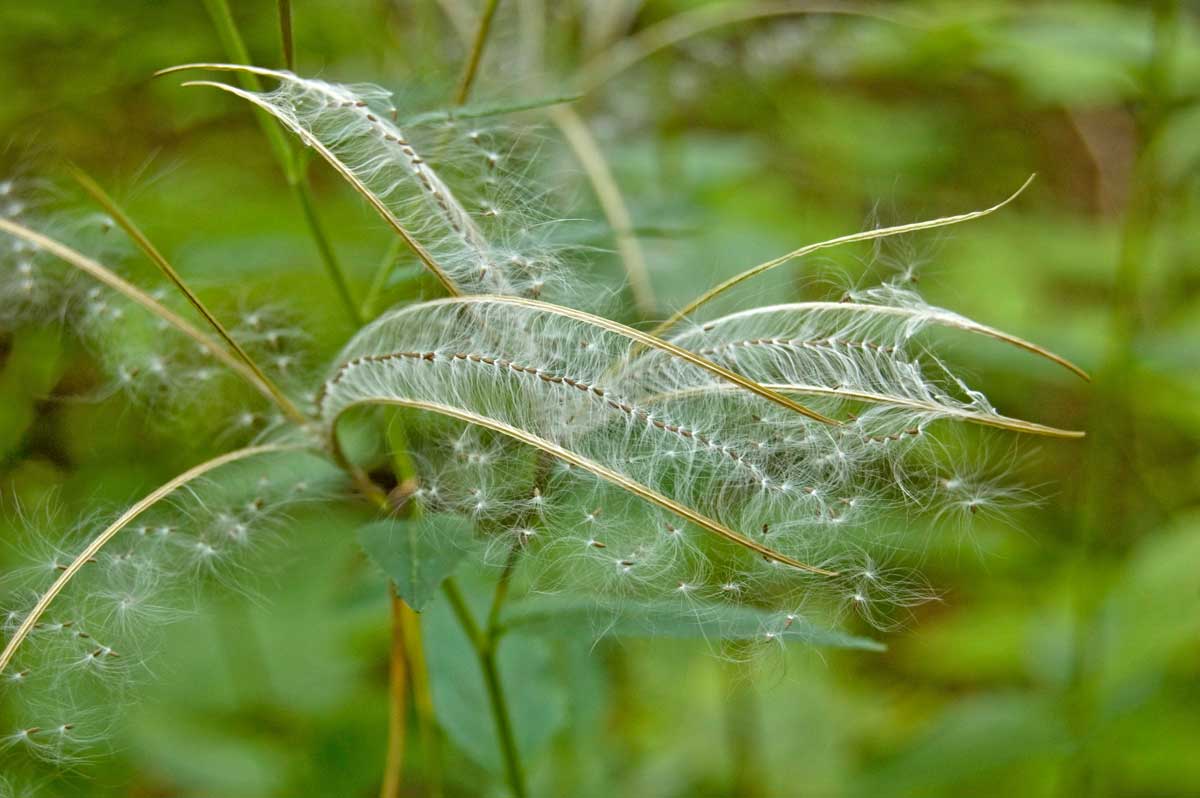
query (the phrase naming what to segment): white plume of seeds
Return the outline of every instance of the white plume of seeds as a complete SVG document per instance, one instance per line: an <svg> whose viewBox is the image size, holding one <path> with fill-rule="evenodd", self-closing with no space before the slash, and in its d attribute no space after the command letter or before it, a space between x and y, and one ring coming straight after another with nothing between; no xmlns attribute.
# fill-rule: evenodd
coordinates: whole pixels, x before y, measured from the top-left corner
<svg viewBox="0 0 1200 798"><path fill-rule="evenodd" d="M191 67L251 73L278 82L274 91L255 93L220 83L198 82L234 93L270 113L341 172L395 228L414 241L422 260L440 276L452 293L513 295L543 297L565 287L558 254L548 239L553 218L537 212L543 191L524 173L530 163L518 156L523 144L500 128L477 119L457 119L454 114L432 114L402 130L390 91L368 84L347 85L300 77L290 72L219 64L198 64Z"/></svg>
<svg viewBox="0 0 1200 798"><path fill-rule="evenodd" d="M357 332L311 398L327 455L348 467L338 441L338 421L358 406L394 405L421 412L413 453L422 466L414 495L427 509L470 517L494 561L525 550L536 589L596 591L615 598L669 598L703 616L716 604L748 602L778 610L757 643L775 646L811 612L854 612L881 628L932 594L919 576L882 555L893 546L882 520L904 515L961 521L1031 502L958 438L967 425L1070 438L1076 434L1003 415L932 352L920 333L937 325L996 339L1079 369L1022 339L929 305L896 283L829 300L753 308L701 323L668 322L665 340L542 298L565 297L580 284L550 242L537 188L513 159L512 138L447 114L401 126L389 93L374 86L346 86L253 67L195 65L276 80L274 91L254 92L212 82L264 109L322 155L383 215L454 297L393 309ZM285 507L311 494L310 480L291 478L275 458L261 465L261 479L203 483L207 469L275 447L233 451L167 483L108 526L86 523L78 536L59 539L35 525L27 563L0 582L0 704L0 755L15 751L61 766L83 756L104 735L107 719L83 698L118 701L148 653L150 631L176 614L196 580L237 583ZM50 316L62 318L109 363L117 386L216 402L224 392L211 382L228 366L250 380L305 390L302 326L269 309L245 309L230 332L262 368L261 374L213 347L163 302L81 256L72 262L104 285L89 285L63 263L74 258L25 226L35 205L14 199L14 183L0 183L0 288L6 301L0 321L6 331ZM240 435L260 434L283 419L243 408L232 425ZM692 311L724 289L789 260L790 255L745 272L689 306ZM47 221L40 226L75 242L71 226ZM978 217L979 212L911 226L911 230ZM82 238L110 235L101 219ZM872 238L869 232L812 246ZM184 483L190 492L156 505Z"/></svg>
<svg viewBox="0 0 1200 798"><path fill-rule="evenodd" d="M169 418L204 401L209 417L221 415L223 402L234 406L222 409L235 420L228 427L245 441L247 432L258 433L275 422L247 403L217 352L200 336L186 334L188 309L178 296L161 285L146 291L121 275L129 269L130 249L107 215L57 208L52 189L43 184L11 179L0 183L29 197L20 216L0 219L0 320L0 333L53 323L62 325L94 357L106 381L86 395L70 397L76 400L101 400L118 393L162 411L159 418ZM295 391L310 383L311 371L307 337L282 308L263 305L242 308L235 334L268 375ZM252 426L237 423L248 413L257 419Z"/></svg>
<svg viewBox="0 0 1200 798"><path fill-rule="evenodd" d="M831 306L793 316L768 312L768 320L784 329L769 340L729 317L676 337L675 341L748 377L782 386L805 386L803 401L838 421L823 422L753 392L708 368L557 306L498 297L434 301L395 310L363 329L344 350L318 397L318 411L332 439L339 416L357 405L394 404L445 415L535 447L564 462L537 491L539 530L520 538L595 569L592 578L576 577L574 585L600 583L616 592L682 590L688 597L739 598L744 592L722 586L755 584L784 575L799 593L846 592L856 610L883 623L882 595L903 606L917 600L908 575L887 586L889 570L869 565L871 553L851 534L887 508L927 509L937 516L960 504L963 478L950 476L953 435L931 436L929 426L938 419L1008 423L979 394L963 387L968 399L954 398L904 353L919 325L907 320L897 329L890 314L857 313L849 323ZM534 494L507 479L502 457L460 437L430 478L425 499L476 518L497 521L527 513ZM712 531L745 550L713 559L701 538ZM622 490L655 507L632 506L613 497ZM997 508L1008 495L992 488ZM563 579L563 568L548 564L545 569Z"/></svg>
<svg viewBox="0 0 1200 798"><path fill-rule="evenodd" d="M253 588L252 576L263 572L265 553L276 550L276 530L298 504L325 499L333 483L330 467L289 456L287 446L264 446L244 451L258 459L224 467L226 472L182 482L161 501L146 503L120 527L106 526L109 519L97 516L80 523L63 537L59 513L14 513L25 521L12 552L27 565L8 570L0 581L0 639L5 645L0 678L0 761L15 768L30 757L60 767L84 761L107 736L113 715L111 710L143 676L154 654L157 631L190 610L199 586L209 581L238 590ZM78 570L68 583L58 584L77 561ZM116 532L96 546L100 529ZM18 648L8 646L20 635Z"/></svg>
<svg viewBox="0 0 1200 798"><path fill-rule="evenodd" d="M697 352L755 380L804 397L827 396L865 403L869 414L889 421L876 435L896 435L911 427L920 429L937 419L949 419L1044 435L1076 437L1074 433L1002 416L980 391L972 389L918 341L919 334L930 327L947 327L997 339L1043 354L1076 371L1077 367L1024 341L947 310L931 306L912 290L886 283L867 290L850 292L835 301L804 302L751 308L689 327L669 338L674 343Z"/></svg>

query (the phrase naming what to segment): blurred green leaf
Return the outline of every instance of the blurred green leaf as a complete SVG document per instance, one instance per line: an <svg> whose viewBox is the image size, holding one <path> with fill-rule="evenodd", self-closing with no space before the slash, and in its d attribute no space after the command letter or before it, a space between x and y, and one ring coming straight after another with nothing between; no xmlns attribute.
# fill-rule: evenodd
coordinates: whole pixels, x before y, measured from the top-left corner
<svg viewBox="0 0 1200 798"><path fill-rule="evenodd" d="M454 570L465 554L472 539L472 523L466 518L449 514L435 514L412 519L388 519L377 521L360 528L357 537L368 556L395 582L398 595L416 611L422 611L442 583Z"/></svg>
<svg viewBox="0 0 1200 798"><path fill-rule="evenodd" d="M910 746L863 780L855 794L872 797L893 796L1040 794L1034 776L1038 762L1061 755L1068 738L1061 714L1052 703L1035 696L1012 693L967 698L953 705L931 724ZM1017 792L1006 792L999 784L1008 785Z"/></svg>
<svg viewBox="0 0 1200 798"><path fill-rule="evenodd" d="M21 442L34 417L35 402L51 391L63 372L62 347L58 331L53 329L31 330L15 337L0 375L0 459L7 457Z"/></svg>
<svg viewBox="0 0 1200 798"><path fill-rule="evenodd" d="M1124 574L1108 598L1102 615L1104 663L1103 681L1111 701L1120 702L1146 690L1145 682L1156 683L1165 667L1185 649L1200 646L1200 538L1200 517L1194 514L1180 519L1168 529L1144 542L1128 564Z"/></svg>
<svg viewBox="0 0 1200 798"><path fill-rule="evenodd" d="M589 634L596 636L695 638L742 641L765 640L794 641L816 646L883 651L886 647L875 641L816 625L799 616L747 606L688 603L668 600L645 600L616 603L609 600L569 596L543 595L512 603L504 616L504 627L509 630L533 631L549 635Z"/></svg>
<svg viewBox="0 0 1200 798"><path fill-rule="evenodd" d="M476 655L445 601L438 601L430 607L422 624L436 715L444 731L474 761L495 773L503 769L494 723L482 674ZM527 635L511 635L498 646L497 659L500 678L507 699L519 753L524 762L529 763L563 724L566 718L567 689L557 675L547 642Z"/></svg>

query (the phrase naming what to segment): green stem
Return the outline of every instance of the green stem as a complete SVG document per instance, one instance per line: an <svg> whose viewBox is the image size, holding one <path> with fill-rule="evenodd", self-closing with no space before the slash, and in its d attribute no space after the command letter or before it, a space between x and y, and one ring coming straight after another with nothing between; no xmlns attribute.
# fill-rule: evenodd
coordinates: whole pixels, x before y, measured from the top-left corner
<svg viewBox="0 0 1200 798"><path fill-rule="evenodd" d="M308 419L269 377L231 335L224 326L183 280L174 268L137 225L95 180L78 168L71 168L73 176L79 184L127 234L144 253L185 297L193 307L208 323L222 340L269 391L276 404L285 415L302 427L308 425Z"/></svg>
<svg viewBox="0 0 1200 798"><path fill-rule="evenodd" d="M399 798L401 792L407 725L407 704L409 676L408 658L405 649L405 644L403 602L396 592L395 585L391 584L388 591L392 622L391 629L391 643L389 657L389 700L388 723L384 774L379 798Z"/></svg>
<svg viewBox="0 0 1200 798"><path fill-rule="evenodd" d="M421 742L421 747L427 791L430 798L440 798L443 794L440 740L437 732L431 685L424 650L420 615L403 602L401 608L404 642L410 667L410 676L418 727L418 738Z"/></svg>
<svg viewBox="0 0 1200 798"><path fill-rule="evenodd" d="M316 211L307 177L302 175L291 184L302 210L311 235L320 254L322 262L337 292L351 323L356 327L361 327L364 321L358 310L358 306L353 297L345 274L340 265Z"/></svg>
<svg viewBox="0 0 1200 798"><path fill-rule="evenodd" d="M356 326L361 326L362 321L348 285L348 281L317 213L313 202L304 159L298 156L278 125L266 112L256 108L254 114L300 206L310 234L316 246L323 265L328 273L351 321ZM204 4L212 20L227 56L235 63L248 65L252 64L249 53L233 19L227 0L204 0ZM255 74L241 72L238 79L247 91L262 92L261 82Z"/></svg>
<svg viewBox="0 0 1200 798"><path fill-rule="evenodd" d="M490 31L492 21L499 4L499 0L488 0L481 15L475 37L455 97L455 105L462 105L467 102Z"/></svg>
<svg viewBox="0 0 1200 798"><path fill-rule="evenodd" d="M443 590L456 617L475 650L484 678L509 786L516 798L527 798L528 794L508 705L499 676L496 660L496 640L491 627L485 631L478 625L452 577L443 582ZM496 590L502 602L499 583ZM494 597L493 610L498 605Z"/></svg>
<svg viewBox="0 0 1200 798"><path fill-rule="evenodd" d="M361 304L360 315L362 319L367 320L373 318L379 299L386 287L387 281L391 274L404 244L403 239L397 237L393 239L382 258L373 278L366 296Z"/></svg>
<svg viewBox="0 0 1200 798"><path fill-rule="evenodd" d="M396 599L393 604L394 619L392 657L403 656L407 659L409 684L412 690L427 789L431 798L437 798L443 794L440 742L437 736L432 694L422 639L420 615L400 599ZM405 497L398 511L410 519L420 518L424 511L419 500L408 492L419 484L419 475L416 465L409 452L410 448L402 418L397 415L387 429L387 439L392 452L392 469L397 479L397 489ZM397 239L396 248L403 242Z"/></svg>
<svg viewBox="0 0 1200 798"><path fill-rule="evenodd" d="M278 0L278 10L280 27L281 45L284 65L287 70L294 71L294 42L293 38L291 4L290 0Z"/></svg>

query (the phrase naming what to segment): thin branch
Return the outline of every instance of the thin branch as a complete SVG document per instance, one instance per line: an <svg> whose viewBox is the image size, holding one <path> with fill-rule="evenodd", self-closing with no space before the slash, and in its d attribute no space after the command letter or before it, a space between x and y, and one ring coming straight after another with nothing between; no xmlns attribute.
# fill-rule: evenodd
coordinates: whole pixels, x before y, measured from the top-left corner
<svg viewBox="0 0 1200 798"><path fill-rule="evenodd" d="M131 507L87 545L83 550L64 570L40 598L13 634L0 656L0 674L8 666L19 647L36 625L49 606L81 569L108 543L123 529L142 513L175 490L224 465L261 454L300 450L302 446L277 444L248 447L230 452L196 466L157 488Z"/></svg>
<svg viewBox="0 0 1200 798"><path fill-rule="evenodd" d="M756 276L817 251L850 243L874 240L957 224L984 217L1001 209L1020 196L1037 175L1031 175L1019 189L1005 200L991 207L978 211L890 227L863 231L808 245L766 262L759 264L728 279L710 289L678 311L651 331L655 335L662 335L702 306L734 287Z"/></svg>
<svg viewBox="0 0 1200 798"><path fill-rule="evenodd" d="M460 106L465 104L470 94L487 41L491 29L492 21L499 4L499 0L487 0L482 12L471 48L454 99L454 104Z"/></svg>
<svg viewBox="0 0 1200 798"><path fill-rule="evenodd" d="M345 274L313 203L304 158L295 152L267 109L255 108L255 115L300 206L311 237L316 245L320 259L335 287L351 322L357 327L362 323ZM234 61L248 66L251 62L249 53L233 19L227 0L204 0L227 56ZM238 72L244 90L257 93L263 89L257 75L251 68ZM282 29L284 6L289 0L280 0L281 30L286 47L290 39L290 14L286 33Z"/></svg>
<svg viewBox="0 0 1200 798"><path fill-rule="evenodd" d="M384 774L379 798L400 798L407 726L407 694L408 672L403 625L403 602L398 596L393 583L388 585L391 611L391 643L389 655L389 681L388 730Z"/></svg>
<svg viewBox="0 0 1200 798"><path fill-rule="evenodd" d="M807 572L825 576L838 576L837 572L831 571L798 561L751 539L715 520L621 473L539 436L501 421L460 408L439 403L384 397L379 397L355 402L341 409L341 414L358 405L392 405L433 412L503 434L590 473L635 496L654 504L715 534L761 555L765 558ZM330 421L330 435L334 450L338 448L336 430L338 417Z"/></svg>
<svg viewBox="0 0 1200 798"><path fill-rule="evenodd" d="M653 317L656 311L656 301L645 258L634 231L632 219L615 179L601 150L582 119L570 106L560 106L549 111L552 121L559 127L583 168L596 194L604 214L612 228L638 312L644 317Z"/></svg>
<svg viewBox="0 0 1200 798"><path fill-rule="evenodd" d="M1083 379L1090 381L1088 373L1069 360L1030 341L959 315L934 308L918 308L850 302L819 301L791 303L753 308L721 317L705 325L704 331L709 331L723 323L769 313L803 313L824 311L921 318L938 325L981 335L1001 341L1044 358L1071 371ZM697 331L676 336L675 341L684 341Z"/></svg>
<svg viewBox="0 0 1200 798"><path fill-rule="evenodd" d="M204 0L204 4L212 21L227 57L238 63L247 64L251 63L249 53L238 31L227 0ZM255 116L289 184L293 184L301 176L294 152L279 127L268 114L257 112ZM244 87L250 91L261 91L261 85L251 73L238 76Z"/></svg>
<svg viewBox="0 0 1200 798"><path fill-rule="evenodd" d="M841 423L806 407L744 376L730 370L676 344L613 320L568 307L526 298L500 295L475 295L434 300L407 308L399 313L440 304L502 304L528 308L568 318L615 334L630 340L646 349L655 349L695 366L741 388L792 411L826 424L835 425Z"/></svg>
<svg viewBox="0 0 1200 798"><path fill-rule="evenodd" d="M456 617L475 650L483 675L487 693L497 731L498 740L506 771L507 780L515 798L525 798L528 794L524 773L520 760L512 721L499 676L494 647L476 622L465 600L453 579L448 578L443 583L443 590Z"/></svg>
<svg viewBox="0 0 1200 798"><path fill-rule="evenodd" d="M278 10L282 52L285 68L294 72L294 46L292 25L291 0L278 0Z"/></svg>
<svg viewBox="0 0 1200 798"><path fill-rule="evenodd" d="M273 403L278 404L276 395L268 385L244 362L211 337L137 287L120 277L108 268L73 249L50 238L9 220L0 218L0 230L26 240L41 250L49 253L107 285L149 311L185 335L225 364ZM306 425L310 422L301 415ZM281 411L286 411L284 407L280 406Z"/></svg>
<svg viewBox="0 0 1200 798"><path fill-rule="evenodd" d="M235 354L269 391L276 404L294 421L302 426L308 423L308 419L282 391L276 386L208 308L181 278L179 274L136 224L94 180L80 169L72 167L71 172L76 181L130 237L143 252L187 299Z"/></svg>
<svg viewBox="0 0 1200 798"><path fill-rule="evenodd" d="M410 668L410 677L419 734L424 762L423 774L431 797L436 798L442 795L442 766L440 744L436 727L436 718L428 669L423 646L420 615L401 602L402 630Z"/></svg>

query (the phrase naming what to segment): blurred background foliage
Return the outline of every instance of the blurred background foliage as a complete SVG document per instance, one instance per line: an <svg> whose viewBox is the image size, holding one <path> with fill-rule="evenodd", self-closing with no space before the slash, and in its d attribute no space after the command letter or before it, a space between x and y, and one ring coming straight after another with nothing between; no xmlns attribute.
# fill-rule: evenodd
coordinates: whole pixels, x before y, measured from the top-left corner
<svg viewBox="0 0 1200 798"><path fill-rule="evenodd" d="M875 253L864 247L793 265L738 295L740 300L808 295L814 279L857 280L868 262L921 263L921 288L933 302L1047 345L1090 369L1091 385L1006 347L975 343L960 353L1002 413L1090 432L1086 441L1039 441L1018 460L1021 477L1045 496L1043 505L956 535L928 535L919 562L942 597L882 636L886 652L792 650L741 669L720 661L703 640L532 636L505 648L522 747L537 794L679 796L1200 795L1200 239L1200 17L1191 3L948 1L849 7L869 14L772 14L706 30L635 64L575 102L610 163L645 249L662 313L715 281L770 256L877 222L899 222L991 206L1036 171L1038 179L1016 203L990 218ZM0 120L11 162L73 160L107 184L204 297L233 308L246 296L290 305L323 363L350 334L287 187L246 107L151 74L179 62L225 60L219 40L200 0L9 2L0 6ZM62 780L64 794L148 796L355 796L377 791L386 728L387 608L382 578L366 575L352 534L363 513L349 509L297 514L283 560L246 595L206 595L196 613L176 625L115 729L114 756L85 767L87 781ZM54 500L71 516L126 502L212 451L211 424L187 417L164 424L118 399L85 403L49 397L88 393L90 355L49 329L15 336L0 346L0 486L27 507ZM389 86L413 112L444 106L465 54L454 20L470 31L476 9L470 0L297 0L294 4L298 72ZM582 64L660 21L705 5L681 0L502 1L478 98L539 97L576 92ZM432 646L446 794L500 794L490 720L449 638ZM388 233L327 168L311 168L319 208L360 297L388 244ZM275 2L239 0L232 9L257 63L280 64ZM581 217L603 219L577 165L560 167ZM514 44L522 29L544 43L536 81L513 65L538 56ZM386 293L389 303L415 295L415 271L400 269ZM420 739L410 738L410 791L425 794ZM426 635L457 634L437 602L427 612ZM747 16L798 9L801 3L731 4ZM612 233L599 223L580 234L613 253ZM604 254L596 269L619 275L615 254Z"/></svg>

